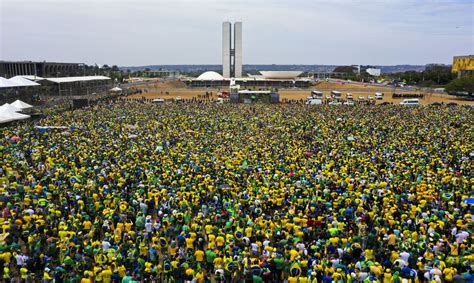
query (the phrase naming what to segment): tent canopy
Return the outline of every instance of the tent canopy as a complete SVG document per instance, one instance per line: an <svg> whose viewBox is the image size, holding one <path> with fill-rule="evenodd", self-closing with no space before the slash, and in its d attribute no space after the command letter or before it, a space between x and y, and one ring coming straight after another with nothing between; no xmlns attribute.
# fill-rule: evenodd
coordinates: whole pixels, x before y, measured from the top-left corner
<svg viewBox="0 0 474 283"><path fill-rule="evenodd" d="M0 107L0 111L17 112L21 111L22 110L10 104L6 103L1 106Z"/></svg>
<svg viewBox="0 0 474 283"><path fill-rule="evenodd" d="M18 84L3 77L0 77L0 88L5 88L18 87L21 85L18 85Z"/></svg>
<svg viewBox="0 0 474 283"><path fill-rule="evenodd" d="M10 122L15 120L13 119L9 116L1 114L0 115L0 123L5 123Z"/></svg>
<svg viewBox="0 0 474 283"><path fill-rule="evenodd" d="M122 89L118 87L115 87L111 89L108 91L114 92L118 92L122 91Z"/></svg>
<svg viewBox="0 0 474 283"><path fill-rule="evenodd" d="M104 80L110 80L110 78L105 76L80 76L78 77L68 77L48 78L44 78L47 80L56 83L65 83L78 82L85 81Z"/></svg>
<svg viewBox="0 0 474 283"><path fill-rule="evenodd" d="M19 109L23 110L24 109L32 108L33 106L24 102L20 100L16 100L15 102L11 103L12 106Z"/></svg>
<svg viewBox="0 0 474 283"><path fill-rule="evenodd" d="M21 120L31 118L29 117L31 116L19 113L12 109L18 109L14 107L7 103L1 106L0 107L0 122L3 123L17 120Z"/></svg>
<svg viewBox="0 0 474 283"><path fill-rule="evenodd" d="M20 86L37 86L41 85L37 83L20 76L16 76L11 78L8 80L19 85Z"/></svg>

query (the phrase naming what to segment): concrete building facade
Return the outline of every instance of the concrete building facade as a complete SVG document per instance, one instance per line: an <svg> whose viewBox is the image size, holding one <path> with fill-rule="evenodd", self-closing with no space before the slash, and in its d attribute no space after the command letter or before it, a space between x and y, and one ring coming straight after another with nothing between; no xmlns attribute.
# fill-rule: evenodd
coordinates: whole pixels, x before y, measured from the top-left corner
<svg viewBox="0 0 474 283"><path fill-rule="evenodd" d="M47 62L18 61L0 61L0 77L10 78L15 76L24 75L29 75L43 77L54 77L77 76L83 75L84 71L84 64L80 63L69 63Z"/></svg>
<svg viewBox="0 0 474 283"><path fill-rule="evenodd" d="M232 35L232 24L229 22L224 22L222 28L223 26L222 41L222 51L223 77L227 78L236 77L242 77L242 22L234 22L234 30Z"/></svg>
<svg viewBox="0 0 474 283"><path fill-rule="evenodd" d="M238 78L242 77L242 22L238 22L234 23L234 77Z"/></svg>
<svg viewBox="0 0 474 283"><path fill-rule="evenodd" d="M222 52L223 72L223 76L227 78L229 78L231 74L231 64L232 66L231 57L231 23L229 22L224 22L223 25L222 46Z"/></svg>

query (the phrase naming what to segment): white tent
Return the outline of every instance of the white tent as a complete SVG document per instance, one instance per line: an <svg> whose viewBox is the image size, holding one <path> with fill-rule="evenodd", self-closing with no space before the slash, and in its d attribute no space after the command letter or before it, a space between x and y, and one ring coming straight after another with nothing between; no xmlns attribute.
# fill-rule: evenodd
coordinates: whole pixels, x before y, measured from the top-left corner
<svg viewBox="0 0 474 283"><path fill-rule="evenodd" d="M22 110L30 108L34 107L33 106L24 102L20 100L16 100L15 102L11 103L11 105L17 108Z"/></svg>
<svg viewBox="0 0 474 283"><path fill-rule="evenodd" d="M6 107L3 107L6 105L2 105L0 108L0 115L2 123L18 120L21 120L31 118L29 117L31 116L19 113L18 113Z"/></svg>
<svg viewBox="0 0 474 283"><path fill-rule="evenodd" d="M9 116L1 114L0 115L0 123L5 123L15 120L13 119Z"/></svg>
<svg viewBox="0 0 474 283"><path fill-rule="evenodd" d="M19 85L24 86L37 86L41 85L37 83L20 76L16 76L11 78L8 80Z"/></svg>
<svg viewBox="0 0 474 283"><path fill-rule="evenodd" d="M16 83L5 78L1 77L0 78L0 88L5 88L18 87L21 86Z"/></svg>
<svg viewBox="0 0 474 283"><path fill-rule="evenodd" d="M3 110L11 112L18 112L22 110L10 104L6 103L1 106L0 107L0 111L4 111Z"/></svg>
<svg viewBox="0 0 474 283"><path fill-rule="evenodd" d="M115 92L121 92L122 90L122 89L118 87L115 87L111 89L108 91Z"/></svg>
<svg viewBox="0 0 474 283"><path fill-rule="evenodd" d="M50 78L46 78L44 79L55 83L65 83L76 82L85 81L104 80L110 80L110 78L105 76L82 76L78 77L66 77Z"/></svg>

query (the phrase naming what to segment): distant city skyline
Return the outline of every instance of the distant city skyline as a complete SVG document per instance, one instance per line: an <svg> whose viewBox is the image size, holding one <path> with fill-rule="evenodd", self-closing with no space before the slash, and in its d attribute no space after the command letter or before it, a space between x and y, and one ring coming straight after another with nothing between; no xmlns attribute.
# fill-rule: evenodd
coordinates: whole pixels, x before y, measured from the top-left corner
<svg viewBox="0 0 474 283"><path fill-rule="evenodd" d="M22 60L96 63L123 66L198 64L222 64L222 21L245 22L243 45L245 52L243 64L286 64L349 65L353 64L376 65L400 65L404 64L421 65L432 63L452 64L453 56L474 54L474 2L466 0L434 1L372 1L326 0L322 1L300 0L291 1L273 0L244 0L199 1L183 0L168 1L56 0L0 0L0 60Z"/></svg>

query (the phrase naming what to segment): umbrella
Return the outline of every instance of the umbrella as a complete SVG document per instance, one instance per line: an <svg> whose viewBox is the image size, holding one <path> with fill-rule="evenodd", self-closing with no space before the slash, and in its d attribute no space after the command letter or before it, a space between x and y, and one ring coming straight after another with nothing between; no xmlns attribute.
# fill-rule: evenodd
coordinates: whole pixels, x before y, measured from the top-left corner
<svg viewBox="0 0 474 283"><path fill-rule="evenodd" d="M474 198L467 198L463 200L463 203L471 205L474 205Z"/></svg>

